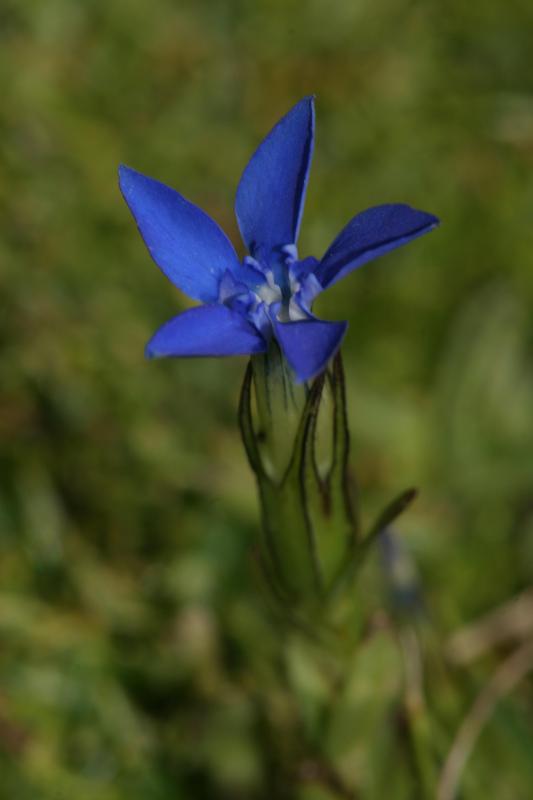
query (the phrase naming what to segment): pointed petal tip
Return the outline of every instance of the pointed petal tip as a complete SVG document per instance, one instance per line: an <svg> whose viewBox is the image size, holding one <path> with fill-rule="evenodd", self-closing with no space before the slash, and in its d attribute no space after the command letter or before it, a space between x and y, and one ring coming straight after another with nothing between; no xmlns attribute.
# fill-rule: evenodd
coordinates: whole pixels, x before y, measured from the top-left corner
<svg viewBox="0 0 533 800"><path fill-rule="evenodd" d="M418 209L412 208L410 207L412 211L421 216L425 218L428 229L429 231L437 227L441 224L441 219L435 215L431 213L422 211Z"/></svg>
<svg viewBox="0 0 533 800"><path fill-rule="evenodd" d="M149 360L152 360L158 357L158 355L153 348L152 343L152 339L150 339L145 346L144 353L144 357Z"/></svg>
<svg viewBox="0 0 533 800"><path fill-rule="evenodd" d="M293 109L300 105L307 104L310 108L310 110L314 111L316 98L316 94L312 93L304 96L298 103L296 103Z"/></svg>
<svg viewBox="0 0 533 800"><path fill-rule="evenodd" d="M122 163L120 163L117 170L118 174L119 184L122 190L124 187L124 185L128 178L136 173L136 171L128 166Z"/></svg>
<svg viewBox="0 0 533 800"><path fill-rule="evenodd" d="M118 167L118 178L119 188L124 199L132 211L133 214L133 210L130 204L130 197L134 194L136 185L138 186L145 182L149 182L158 183L144 174L125 164L121 163Z"/></svg>

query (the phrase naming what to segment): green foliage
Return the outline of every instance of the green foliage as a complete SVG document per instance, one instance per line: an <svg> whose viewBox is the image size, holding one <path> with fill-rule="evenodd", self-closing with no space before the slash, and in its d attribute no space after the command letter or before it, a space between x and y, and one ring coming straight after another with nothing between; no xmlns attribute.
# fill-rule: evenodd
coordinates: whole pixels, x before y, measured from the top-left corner
<svg viewBox="0 0 533 800"><path fill-rule="evenodd" d="M512 636L468 664L449 664L447 636L533 583L533 380L532 376L533 214L532 3L438 3L263 0L240 2L4 0L0 12L0 389L0 800L174 800L350 797L412 799L433 781L472 702L517 643ZM161 322L184 307L185 300L159 274L143 248L115 184L120 160L175 186L213 215L238 240L230 206L240 171L267 128L302 95L316 91L319 139L300 250L320 254L352 214L378 202L405 201L441 216L442 229L364 269L320 298L317 311L325 318L351 321L343 351L355 467L366 531L388 500L409 485L420 487L420 498L398 522L392 552L385 541L358 576L354 625L365 619L365 646L354 653L337 639L325 649L297 632L281 636L264 602L250 556L260 530L255 488L240 441L235 412L246 361L144 362L143 344ZM527 798L533 784L533 706L530 677L526 676L501 699L476 743L462 782L465 798Z"/></svg>

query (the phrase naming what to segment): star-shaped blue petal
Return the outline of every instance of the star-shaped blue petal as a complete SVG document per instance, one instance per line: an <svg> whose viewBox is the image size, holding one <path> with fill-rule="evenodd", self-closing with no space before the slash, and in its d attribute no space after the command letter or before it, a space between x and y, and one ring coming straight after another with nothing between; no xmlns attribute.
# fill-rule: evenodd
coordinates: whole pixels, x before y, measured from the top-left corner
<svg viewBox="0 0 533 800"><path fill-rule="evenodd" d="M159 357L163 356L186 357L221 356L242 355L264 352L266 348L265 340L253 325L247 321L243 315L222 304L209 304L189 309L170 320L158 330L146 346L147 357Z"/></svg>
<svg viewBox="0 0 533 800"><path fill-rule="evenodd" d="M283 323L275 319L274 324L275 334L287 360L301 381L307 381L323 371L333 356L338 350L348 326L348 322L329 322L313 318Z"/></svg>
<svg viewBox="0 0 533 800"><path fill-rule="evenodd" d="M329 248L314 272L325 289L358 267L428 232L438 225L439 221L435 216L412 208L403 204L387 204L371 208L353 217L337 237Z"/></svg>
<svg viewBox="0 0 533 800"><path fill-rule="evenodd" d="M267 259L272 251L285 245L296 243L302 214L314 142L314 99L309 97L302 100L278 122L254 153L243 173L237 191L235 207L236 215L243 241L252 255L260 253Z"/></svg>
<svg viewBox="0 0 533 800"><path fill-rule="evenodd" d="M237 192L235 208L239 229L250 255L240 262L230 241L214 220L171 188L123 165L119 171L120 188L150 253L157 265L180 290L205 304L188 310L163 325L147 345L147 356L221 356L263 353L274 336L299 381L308 381L324 370L339 348L347 327L347 322L324 322L311 314L312 301L321 292L358 267L432 230L439 223L436 217L403 204L389 204L371 208L355 216L339 234L320 261L312 256L299 261L296 247L314 144L314 99L308 96L295 105L277 124L258 147L244 171Z"/></svg>

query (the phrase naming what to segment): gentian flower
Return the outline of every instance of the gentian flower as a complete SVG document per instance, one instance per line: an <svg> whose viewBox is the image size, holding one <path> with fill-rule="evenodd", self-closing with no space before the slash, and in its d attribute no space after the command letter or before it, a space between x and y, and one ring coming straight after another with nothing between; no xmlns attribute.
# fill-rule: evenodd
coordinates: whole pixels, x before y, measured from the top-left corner
<svg viewBox="0 0 533 800"><path fill-rule="evenodd" d="M323 371L340 346L348 323L322 321L312 314L312 304L317 295L361 265L430 231L439 223L436 217L403 204L389 204L373 207L353 217L319 261L313 257L300 259L296 248L314 143L314 98L306 96L279 121L257 149L245 169L237 189L235 209L239 229L249 254L240 261L231 242L213 219L173 189L126 166L119 167L120 188L154 261L178 288L203 304L185 311L164 324L147 344L146 356L230 356L265 352L273 336L299 381L307 381Z"/></svg>

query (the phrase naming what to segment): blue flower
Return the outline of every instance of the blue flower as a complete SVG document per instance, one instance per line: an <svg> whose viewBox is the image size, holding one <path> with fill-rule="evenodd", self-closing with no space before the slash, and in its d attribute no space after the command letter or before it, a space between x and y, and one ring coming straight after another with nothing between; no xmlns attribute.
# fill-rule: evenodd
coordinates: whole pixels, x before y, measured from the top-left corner
<svg viewBox="0 0 533 800"><path fill-rule="evenodd" d="M214 220L171 188L122 165L119 171L120 188L150 253L157 265L180 290L203 303L171 319L157 331L146 347L147 356L225 356L263 353L274 335L298 380L307 381L322 372L338 349L347 328L347 322L326 322L315 317L310 309L316 296L359 266L433 229L438 223L437 217L402 204L379 205L358 214L347 224L320 260L312 257L299 259L296 247L314 142L314 104L312 96L299 101L276 125L259 146L244 171L237 190L235 209L240 232L249 254L241 262L229 240Z"/></svg>

